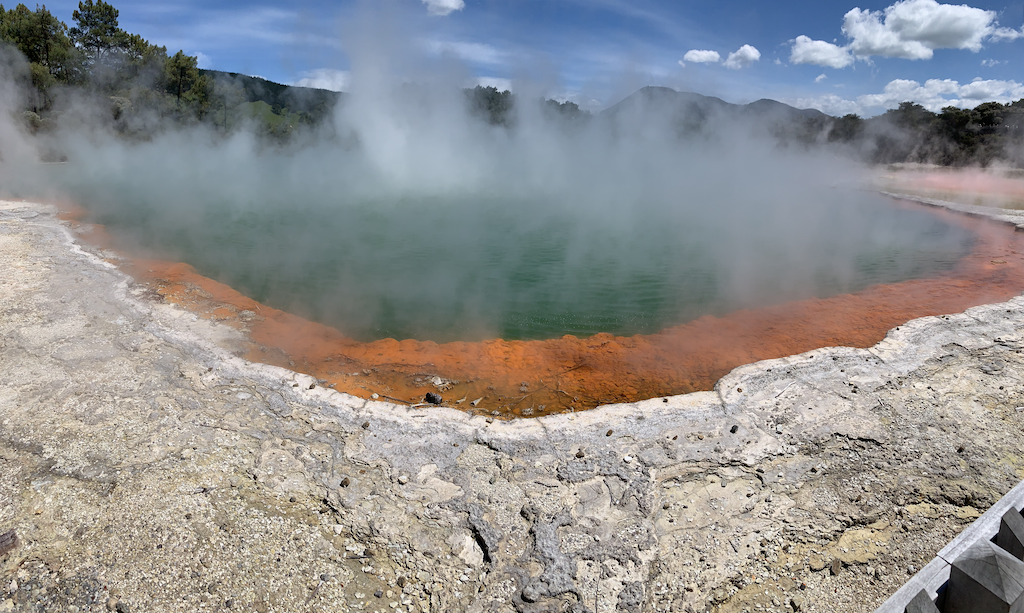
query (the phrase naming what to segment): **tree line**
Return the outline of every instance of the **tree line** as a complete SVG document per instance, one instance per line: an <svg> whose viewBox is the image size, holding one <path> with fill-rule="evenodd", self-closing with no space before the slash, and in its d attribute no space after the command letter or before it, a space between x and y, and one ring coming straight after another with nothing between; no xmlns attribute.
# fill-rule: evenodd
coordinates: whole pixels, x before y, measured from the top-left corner
<svg viewBox="0 0 1024 613"><path fill-rule="evenodd" d="M21 85L23 118L32 131L45 131L84 99L92 108L107 109L105 119L118 132L145 138L163 125L204 124L228 131L243 125L255 126L258 133L286 140L300 128L322 125L344 94L282 85L256 77L199 69L198 58L179 51L169 55L167 49L119 28L119 11L104 0L81 0L69 26L40 4L32 11L24 3L7 10L0 3L0 75ZM936 113L910 101L868 120L852 114L838 117L800 112L771 126L774 135L782 145L840 146L871 163L917 162L950 165L987 165L999 161L1024 167L1024 99L1006 105L991 101L970 109L947 107ZM515 125L517 99L514 94L491 87L465 89L465 101L471 114L484 122L512 129ZM587 123L596 118L573 102L539 101L543 112L573 126ZM703 129L704 115L690 113L684 122L686 135Z"/></svg>
<svg viewBox="0 0 1024 613"><path fill-rule="evenodd" d="M987 102L970 109L948 106L935 113L914 102L905 102L877 117L861 120L848 116L840 119L839 135L843 138L862 141L869 145L870 161L881 163L910 162L930 163L952 166L981 165L985 167L997 161L1024 168L1024 99L1009 103Z"/></svg>
<svg viewBox="0 0 1024 613"><path fill-rule="evenodd" d="M122 134L144 138L167 125L203 124L228 131L243 125L254 127L259 134L286 140L298 127L317 125L328 115L339 97L335 92L288 87L255 77L198 68L198 58L180 50L170 55L167 49L119 27L119 10L103 0L81 0L72 14L71 26L58 19L42 4L32 10L22 3L9 10L0 3L0 75L17 83L24 98L20 102L25 122L34 133L52 128L60 117L81 108L107 110L89 119L109 122L109 126Z"/></svg>
<svg viewBox="0 0 1024 613"><path fill-rule="evenodd" d="M1009 103L987 102L970 109L949 106L936 113L914 102L906 101L880 115L865 119L855 114L833 117L824 115L800 117L776 124L772 132L782 144L809 147L827 145L841 148L851 155L871 164L913 163L934 164L945 166L989 166L995 162L1024 168L1024 99Z"/></svg>
<svg viewBox="0 0 1024 613"><path fill-rule="evenodd" d="M137 34L128 33L119 27L117 9L102 0L82 0L72 15L73 25L69 26L55 16L42 4L30 11L23 3L7 10L0 4L0 44L10 56L12 47L20 53L14 56L28 66L12 66L15 79L22 80L28 99L24 101L35 128L42 127L45 116L70 104L73 97L84 93L98 99L107 98L114 120L129 110L143 110L184 120L188 119L201 120L209 111L216 89L213 82L199 71L197 58L180 51L168 56L166 47L154 45Z"/></svg>

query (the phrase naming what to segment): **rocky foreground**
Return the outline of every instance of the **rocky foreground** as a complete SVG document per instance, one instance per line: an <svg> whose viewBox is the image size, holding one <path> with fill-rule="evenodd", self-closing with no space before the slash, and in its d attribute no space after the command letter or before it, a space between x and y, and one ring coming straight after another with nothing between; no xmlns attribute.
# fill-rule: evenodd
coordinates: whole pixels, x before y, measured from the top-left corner
<svg viewBox="0 0 1024 613"><path fill-rule="evenodd" d="M738 368L709 392L599 408L590 412L504 422L445 409L419 410L356 398L318 386L313 378L239 359L242 333L163 304L98 255L79 248L49 206L3 201L0 217L0 611L576 611L871 611L956 534L1024 476L1024 298L907 323L872 349L824 349Z"/></svg>

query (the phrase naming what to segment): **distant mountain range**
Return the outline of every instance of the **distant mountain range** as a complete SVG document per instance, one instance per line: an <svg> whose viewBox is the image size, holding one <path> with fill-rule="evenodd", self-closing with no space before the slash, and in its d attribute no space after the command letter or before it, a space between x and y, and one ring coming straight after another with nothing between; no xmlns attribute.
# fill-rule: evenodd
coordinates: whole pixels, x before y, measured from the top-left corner
<svg viewBox="0 0 1024 613"><path fill-rule="evenodd" d="M831 116L814 109L799 109L771 99L762 99L743 105L730 103L713 96L707 96L691 92L681 92L667 87L647 86L604 110L601 114L613 116L628 111L636 111L647 112L674 107L676 111L690 115L708 117L718 114L724 116L744 116L754 118L767 118L793 121L811 119L823 120Z"/></svg>
<svg viewBox="0 0 1024 613"><path fill-rule="evenodd" d="M765 98L743 105L730 103L716 97L690 92L681 92L667 87L647 86L604 110L598 114L612 116L627 110L638 111L651 111L654 107L675 106L684 113L708 117L714 114L727 115L733 114L755 118L774 118L786 120L811 119L824 119L829 116L816 109L799 109L777 101ZM281 84L263 78L236 73L211 70L200 71L215 80L227 79L242 87L247 102L263 101L275 109L287 108L297 112L317 109L324 105L332 106L344 97L344 93L315 88Z"/></svg>

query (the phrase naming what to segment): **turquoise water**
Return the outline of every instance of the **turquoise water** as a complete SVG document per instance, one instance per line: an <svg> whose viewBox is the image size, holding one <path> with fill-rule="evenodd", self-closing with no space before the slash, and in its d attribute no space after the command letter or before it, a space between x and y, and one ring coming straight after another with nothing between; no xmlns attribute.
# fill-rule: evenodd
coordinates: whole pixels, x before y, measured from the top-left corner
<svg viewBox="0 0 1024 613"><path fill-rule="evenodd" d="M874 284L924 277L950 270L972 247L971 233L923 210L897 207L887 198L854 190L821 190L800 203L757 202L757 198L734 205L660 197L618 208L590 207L587 203L466 193L427 197L367 198L269 194L264 198L190 195L188 204L136 187L94 189L80 182L70 190L128 247L141 246L160 257L188 262L202 274L225 283L262 302L335 327L355 339L410 338L437 340L537 339L608 332L619 335L646 334L705 315L810 297L857 291Z"/></svg>

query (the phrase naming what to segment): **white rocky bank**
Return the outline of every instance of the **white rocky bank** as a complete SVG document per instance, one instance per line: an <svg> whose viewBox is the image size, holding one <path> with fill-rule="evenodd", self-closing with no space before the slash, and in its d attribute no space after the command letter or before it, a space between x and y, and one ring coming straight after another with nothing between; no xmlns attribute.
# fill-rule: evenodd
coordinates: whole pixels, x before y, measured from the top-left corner
<svg viewBox="0 0 1024 613"><path fill-rule="evenodd" d="M313 378L236 358L240 333L155 301L115 267L79 247L48 205L0 201L0 533L15 529L20 545L0 557L0 611L615 611L871 611L949 540L1024 476L1024 298L901 325L872 349L829 348L737 368L708 392L529 420L494 421L449 410L414 410L313 387Z"/></svg>

